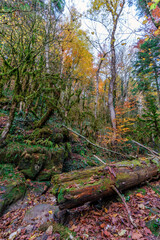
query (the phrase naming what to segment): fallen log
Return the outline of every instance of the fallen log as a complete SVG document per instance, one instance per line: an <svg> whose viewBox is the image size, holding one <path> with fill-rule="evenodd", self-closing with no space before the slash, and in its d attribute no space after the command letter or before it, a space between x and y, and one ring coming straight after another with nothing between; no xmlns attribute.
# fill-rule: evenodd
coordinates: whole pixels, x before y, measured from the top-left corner
<svg viewBox="0 0 160 240"><path fill-rule="evenodd" d="M160 175L160 161L155 158L151 160L147 159L136 160L130 161L124 161L113 164L100 166L83 170L75 171L68 173L59 174L52 177L52 182L54 187L52 192L56 195L57 203L60 209L70 209L75 207L80 206L87 202L99 200L100 198L109 196L115 193L113 186L114 186L119 190L125 190L137 185L145 182L154 178L158 178Z"/></svg>

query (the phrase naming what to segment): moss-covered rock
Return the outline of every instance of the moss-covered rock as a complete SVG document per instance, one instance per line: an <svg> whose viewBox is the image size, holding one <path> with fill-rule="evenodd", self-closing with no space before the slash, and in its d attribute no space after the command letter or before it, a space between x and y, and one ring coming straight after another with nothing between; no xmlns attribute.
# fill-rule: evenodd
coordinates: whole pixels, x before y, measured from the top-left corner
<svg viewBox="0 0 160 240"><path fill-rule="evenodd" d="M10 142L6 147L2 149L1 147L0 152L0 158L2 163L12 164L15 166L24 173L25 177L28 178L34 179L40 171L42 168L47 157L47 149L42 147L42 148L38 146L30 146L16 142Z"/></svg>
<svg viewBox="0 0 160 240"><path fill-rule="evenodd" d="M55 169L43 169L38 175L36 178L37 181L50 181L51 178L55 171L53 170Z"/></svg>
<svg viewBox="0 0 160 240"><path fill-rule="evenodd" d="M5 146L6 147L0 148L0 155L1 163L3 163L12 164L12 163L16 166L17 166L20 159L21 159L21 155L23 151L24 151L26 146L23 144L18 143L14 142L10 142L10 143Z"/></svg>
<svg viewBox="0 0 160 240"><path fill-rule="evenodd" d="M36 176L38 175L44 164L46 159L46 155L45 154L37 153L32 153L30 154L26 152L22 157L20 161L19 162L18 166L19 168L25 176L26 178L35 179Z"/></svg>
<svg viewBox="0 0 160 240"><path fill-rule="evenodd" d="M26 189L25 179L23 175L19 172L12 167L14 166L7 164L1 164L0 167L0 193L0 215L2 215L5 210L10 204L15 202L19 199L24 196Z"/></svg>
<svg viewBox="0 0 160 240"><path fill-rule="evenodd" d="M66 144L60 145L56 144L51 150L50 155L50 157L46 159L45 164L44 162L44 167L40 172L37 177L36 180L41 181L47 181L51 179L52 175L57 174L55 173L60 173L62 172L64 160L69 156L69 151L66 147Z"/></svg>
<svg viewBox="0 0 160 240"><path fill-rule="evenodd" d="M10 142L8 145L3 148L0 148L0 158L2 163L12 164L17 167L24 174L26 178L29 178L33 180L37 178L37 180L47 181L50 180L52 175L56 173L60 173L62 172L64 160L69 157L71 152L71 148L70 143L66 142L68 143L55 144L51 147L47 147L39 145L29 145L25 143L14 142Z"/></svg>
<svg viewBox="0 0 160 240"><path fill-rule="evenodd" d="M40 140L41 139L45 140L47 139L51 141L55 144L60 144L65 142L69 140L69 135L68 130L62 127L63 128L55 128L57 127L50 128L46 126L42 128L36 128L29 137L29 139L36 141Z"/></svg>
<svg viewBox="0 0 160 240"><path fill-rule="evenodd" d="M69 134L68 130L63 127L59 128L53 128L53 139L54 143L59 144L64 143L62 142L67 142L69 139Z"/></svg>
<svg viewBox="0 0 160 240"><path fill-rule="evenodd" d="M51 129L50 128L45 126L46 127L40 128L36 128L29 137L31 139L37 140L38 139L46 139L51 137L53 133Z"/></svg>

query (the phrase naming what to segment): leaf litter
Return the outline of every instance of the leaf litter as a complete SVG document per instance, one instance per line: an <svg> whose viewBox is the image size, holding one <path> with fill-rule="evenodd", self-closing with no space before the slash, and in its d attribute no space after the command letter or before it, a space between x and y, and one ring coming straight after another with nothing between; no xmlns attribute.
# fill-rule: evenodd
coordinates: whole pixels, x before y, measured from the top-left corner
<svg viewBox="0 0 160 240"><path fill-rule="evenodd" d="M154 221L156 222L160 221L160 193L155 189L160 189L160 180L155 182L150 183L150 186L144 186L140 189L135 189L131 192L126 192L124 196L130 209L133 219L138 227L136 228L129 222L126 209L123 203L118 197L110 200L110 202L104 204L100 207L96 205L86 204L84 206L71 210L73 212L77 212L77 217L71 219L68 225L68 228L76 233L76 237L73 239L94 240L101 240L105 239L112 240L156 240L160 239L160 233L156 234L147 227L145 223ZM49 189L44 195L37 196L31 192L28 196L28 198L21 201L19 208L13 209L2 216L0 220L0 240L9 239L9 236L15 233L12 239L19 240L31 240L35 239L39 240L44 239L48 240L61 239L59 234L54 235L53 236L49 230L45 233L39 230L39 225L34 224L32 231L28 233L26 229L22 224L26 211L30 208L41 203L56 204L53 201L53 196ZM158 226L159 227L158 231L160 232L160 223Z"/></svg>

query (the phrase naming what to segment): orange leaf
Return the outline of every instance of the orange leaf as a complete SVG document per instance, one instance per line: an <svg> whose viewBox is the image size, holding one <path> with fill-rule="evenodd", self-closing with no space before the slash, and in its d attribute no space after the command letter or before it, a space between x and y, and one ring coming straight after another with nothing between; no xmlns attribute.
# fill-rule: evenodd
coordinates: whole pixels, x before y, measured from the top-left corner
<svg viewBox="0 0 160 240"><path fill-rule="evenodd" d="M106 208L104 208L106 214L107 212L108 214L108 209Z"/></svg>
<svg viewBox="0 0 160 240"><path fill-rule="evenodd" d="M137 193L136 196L141 198L145 198L144 197L141 193Z"/></svg>
<svg viewBox="0 0 160 240"><path fill-rule="evenodd" d="M99 226L102 228L103 228L107 225L104 223L103 223Z"/></svg>
<svg viewBox="0 0 160 240"><path fill-rule="evenodd" d="M104 235L108 237L110 237L110 233L108 231L104 231Z"/></svg>

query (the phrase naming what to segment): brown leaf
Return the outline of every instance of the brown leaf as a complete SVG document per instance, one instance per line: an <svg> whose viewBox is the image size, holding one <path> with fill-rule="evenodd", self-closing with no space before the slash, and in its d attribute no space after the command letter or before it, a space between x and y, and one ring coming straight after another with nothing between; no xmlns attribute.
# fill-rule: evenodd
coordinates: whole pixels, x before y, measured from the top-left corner
<svg viewBox="0 0 160 240"><path fill-rule="evenodd" d="M94 211L93 214L100 216L101 216L101 213Z"/></svg>
<svg viewBox="0 0 160 240"><path fill-rule="evenodd" d="M74 231L77 227L78 226L72 225L70 228L71 231Z"/></svg>
<svg viewBox="0 0 160 240"><path fill-rule="evenodd" d="M103 228L107 225L104 223L103 223L99 226L102 228Z"/></svg>
<svg viewBox="0 0 160 240"><path fill-rule="evenodd" d="M105 236L110 237L110 233L106 230L103 232Z"/></svg>
<svg viewBox="0 0 160 240"><path fill-rule="evenodd" d="M112 218L112 222L115 226L115 223L117 223L118 219L119 218L113 217Z"/></svg>
<svg viewBox="0 0 160 240"><path fill-rule="evenodd" d="M144 232L146 235L151 234L153 233L149 230L151 229L148 229L146 226L144 229Z"/></svg>
<svg viewBox="0 0 160 240"><path fill-rule="evenodd" d="M138 240L144 236L139 232L133 232L132 235L132 239L134 240Z"/></svg>

